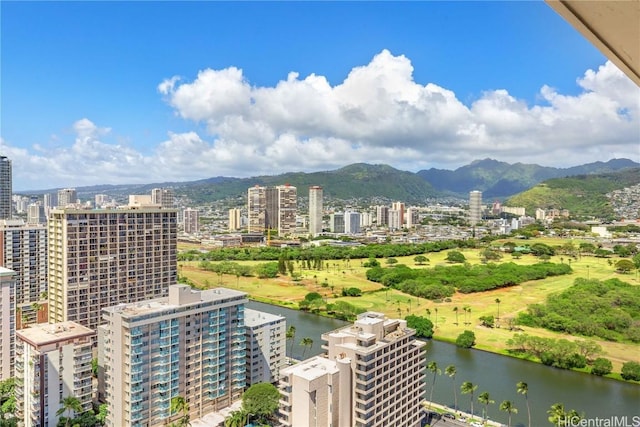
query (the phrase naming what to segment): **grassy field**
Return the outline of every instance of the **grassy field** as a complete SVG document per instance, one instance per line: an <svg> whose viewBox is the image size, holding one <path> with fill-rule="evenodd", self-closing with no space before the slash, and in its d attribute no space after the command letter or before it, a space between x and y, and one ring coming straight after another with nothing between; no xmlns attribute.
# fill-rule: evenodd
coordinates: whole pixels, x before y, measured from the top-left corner
<svg viewBox="0 0 640 427"><path fill-rule="evenodd" d="M245 291L255 300L297 308L297 304L308 292L320 292L329 302L337 300L346 301L362 309L382 312L391 317L403 316L414 314L430 318L436 327L434 338L453 342L458 335L466 329L474 331L476 338L476 348L499 353L506 353L506 341L515 333L503 327L491 329L479 325L478 318L486 315L499 316L501 326L506 325L506 319L515 316L529 304L544 302L548 295L567 289L578 276L601 280L615 277L632 284L640 285L637 274L619 275L603 258L583 257L569 263L574 271L571 275L555 277L540 281L527 282L517 286L480 293L465 294L455 293L449 301L438 303L409 295L367 280L361 260L332 260L327 262L323 271L294 269L302 276L298 282L287 276L282 276L275 279L259 279L255 277L239 277L203 271L198 268L199 262L179 262L179 272L199 287L205 288L222 286ZM640 346L596 340L605 349L606 355L613 363L615 372L620 370L623 362L630 360L640 361ZM423 266L416 265L412 257L397 257L398 262L413 268L430 268L437 265L447 265L446 252L426 254L430 262ZM546 337L574 339L577 338L543 329L524 327L524 333ZM361 297L339 297L342 288L356 287L364 291ZM461 250L471 264L480 263L479 250ZM539 260L530 255L525 255L520 260L512 260L519 264L533 264ZM555 256L549 261L568 263L568 257ZM554 246L562 244L562 240L556 239L542 242ZM512 261L511 255L505 255L501 261ZM241 262L252 266L258 262ZM465 316L464 307L471 310ZM386 267L384 259L379 261Z"/></svg>

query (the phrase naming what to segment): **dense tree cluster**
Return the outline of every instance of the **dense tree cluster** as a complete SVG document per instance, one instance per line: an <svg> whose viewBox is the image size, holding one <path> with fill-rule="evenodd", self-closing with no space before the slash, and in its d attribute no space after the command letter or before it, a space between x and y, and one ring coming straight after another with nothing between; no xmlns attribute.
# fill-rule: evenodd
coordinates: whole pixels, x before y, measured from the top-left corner
<svg viewBox="0 0 640 427"><path fill-rule="evenodd" d="M441 299L452 295L456 290L462 293L480 292L498 288L516 285L531 280L539 280L551 276L569 274L572 270L568 264L540 263L529 265L518 265L512 262L500 264L474 265L438 266L432 269L412 269L402 264L391 268L376 267L366 270L367 279L402 291L409 294L430 299Z"/></svg>
<svg viewBox="0 0 640 427"><path fill-rule="evenodd" d="M524 333L515 335L507 341L510 351L527 356L538 358L543 364L563 369L583 368L590 364L595 363L595 357L599 355L602 351L602 347L593 341L585 340L570 341L565 339L558 339L533 336ZM597 371L605 366L606 363L600 360L596 368Z"/></svg>
<svg viewBox="0 0 640 427"><path fill-rule="evenodd" d="M416 330L416 336L424 338L432 338L433 334L433 323L429 319L419 316L413 315L409 315L405 317L408 327Z"/></svg>
<svg viewBox="0 0 640 427"><path fill-rule="evenodd" d="M528 326L545 328L555 331L565 332L574 335L595 336L612 341L619 341L628 340L634 342L640 342L640 287L631 285L616 279L601 281L578 278L570 288L558 294L551 295L547 297L546 303L529 305L527 312L520 313L517 319L517 323Z"/></svg>

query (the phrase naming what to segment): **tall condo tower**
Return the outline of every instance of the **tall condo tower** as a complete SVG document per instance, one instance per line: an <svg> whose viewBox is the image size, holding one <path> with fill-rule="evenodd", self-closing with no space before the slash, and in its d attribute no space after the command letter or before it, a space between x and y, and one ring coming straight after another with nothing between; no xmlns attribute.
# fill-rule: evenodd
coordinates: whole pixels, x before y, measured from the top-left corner
<svg viewBox="0 0 640 427"><path fill-rule="evenodd" d="M320 186L311 186L309 189L309 234L313 237L317 236L322 233L323 202L323 188Z"/></svg>
<svg viewBox="0 0 640 427"><path fill-rule="evenodd" d="M425 396L425 361L424 348L427 343L415 339L415 330L408 328L404 320L386 318L383 313L367 312L358 316L354 324L322 335L322 340L328 343L324 346L328 351L325 356L317 356L281 370L280 390L282 395L280 407L281 425L294 427L307 425L347 427L358 426L382 427L393 426L419 427L423 416L422 404Z"/></svg>
<svg viewBox="0 0 640 427"><path fill-rule="evenodd" d="M98 328L98 362L100 369L104 369L104 380L101 384L108 407L107 427L133 426L165 426L182 417L181 413L171 413L171 399L180 395L185 399L191 419L200 418L209 413L227 407L240 398L246 384L246 343L244 321L244 306L248 301L245 293L224 288L199 291L182 284L169 287L169 297L108 307L103 311L105 323Z"/></svg>
<svg viewBox="0 0 640 427"><path fill-rule="evenodd" d="M10 219L12 214L12 165L11 160L4 156L0 156L0 219Z"/></svg>
<svg viewBox="0 0 640 427"><path fill-rule="evenodd" d="M49 322L75 321L94 330L101 323L101 308L124 303L135 302L167 295L169 286L175 284L177 279L176 247L177 241L176 210L156 207L95 210L68 208L52 210L48 223Z"/></svg>
<svg viewBox="0 0 640 427"><path fill-rule="evenodd" d="M185 233L189 234L193 234L198 233L199 229L199 210L191 208L184 209L184 229Z"/></svg>
<svg viewBox="0 0 640 427"><path fill-rule="evenodd" d="M0 380L5 380L12 377L14 369L15 331L15 271L0 266Z"/></svg>
<svg viewBox="0 0 640 427"><path fill-rule="evenodd" d="M269 229L276 229L279 235L286 235L295 231L297 210L297 191L296 187L287 184L282 186L270 187L255 186L248 189L248 201L247 206L249 225L248 223L248 233L261 233Z"/></svg>
<svg viewBox="0 0 640 427"><path fill-rule="evenodd" d="M152 199L152 203L159 205L164 208L175 208L175 193L173 189L169 188L154 188L151 193Z"/></svg>
<svg viewBox="0 0 640 427"><path fill-rule="evenodd" d="M77 193L76 189L66 188L68 189L64 189L58 190L58 207L63 208L69 205L76 204L78 200Z"/></svg>
<svg viewBox="0 0 640 427"><path fill-rule="evenodd" d="M482 192L475 190L469 193L469 221L471 225L475 225L479 223L482 219Z"/></svg>
<svg viewBox="0 0 640 427"><path fill-rule="evenodd" d="M237 208L231 208L233 209L229 209L228 214L229 219L228 222L228 230L231 232L235 231L240 230L242 226L241 219L241 210Z"/></svg>
<svg viewBox="0 0 640 427"><path fill-rule="evenodd" d="M393 202L392 205L391 209L393 210L397 210L399 213L399 219L400 227L401 229L404 224L405 220L405 204L406 203L397 201L398 202Z"/></svg>

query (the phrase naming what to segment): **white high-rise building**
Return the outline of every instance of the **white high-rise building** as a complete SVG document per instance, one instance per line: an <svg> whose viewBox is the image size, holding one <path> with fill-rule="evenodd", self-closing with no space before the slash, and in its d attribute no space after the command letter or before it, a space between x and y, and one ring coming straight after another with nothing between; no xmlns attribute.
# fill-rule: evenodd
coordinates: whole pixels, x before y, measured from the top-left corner
<svg viewBox="0 0 640 427"><path fill-rule="evenodd" d="M246 349L247 353L246 362L246 370L247 386L263 382L274 383L279 377L280 369L284 367L286 362L286 317L271 314L245 308L245 325L247 342Z"/></svg>
<svg viewBox="0 0 640 427"><path fill-rule="evenodd" d="M169 188L153 188L151 195L152 203L160 206L164 208L175 208L175 193L173 189Z"/></svg>
<svg viewBox="0 0 640 427"><path fill-rule="evenodd" d="M345 217L344 213L339 213L337 212L330 214L330 222L329 227L331 232L336 233L345 233Z"/></svg>
<svg viewBox="0 0 640 427"><path fill-rule="evenodd" d="M284 236L295 232L296 228L297 206L297 191L296 187L288 184L274 187L266 187L256 186L248 189L248 202L247 206L248 216L248 233L254 233L258 232L261 233L267 230L277 230L278 235Z"/></svg>
<svg viewBox="0 0 640 427"><path fill-rule="evenodd" d="M416 207L409 207L406 211L406 216L405 220L406 226L408 229L415 228L418 224L419 226L419 209Z"/></svg>
<svg viewBox="0 0 640 427"><path fill-rule="evenodd" d="M15 326L15 271L0 266L0 381L13 377L14 360Z"/></svg>
<svg viewBox="0 0 640 427"><path fill-rule="evenodd" d="M356 234L360 233L360 213L353 211L344 211L344 232L348 234Z"/></svg>
<svg viewBox="0 0 640 427"><path fill-rule="evenodd" d="M385 427L390 426L419 427L423 417L422 404L425 396L425 364L424 349L427 343L415 339L415 330L408 328L404 320L386 318L383 313L367 312L358 316L354 324L322 335L322 339L327 342L327 357L318 356L281 370L280 390L282 395L280 406L282 426Z"/></svg>
<svg viewBox="0 0 640 427"><path fill-rule="evenodd" d="M401 229L405 222L405 204L406 203L397 201L398 202L393 202L392 205L391 209L399 211L399 217L400 227Z"/></svg>
<svg viewBox="0 0 640 427"><path fill-rule="evenodd" d="M377 225L380 226L388 226L389 224L389 206L380 205L376 207L376 217Z"/></svg>
<svg viewBox="0 0 640 427"><path fill-rule="evenodd" d="M199 232L199 210L191 208L186 208L188 209L184 209L184 229L185 233L190 234L195 234Z"/></svg>
<svg viewBox="0 0 640 427"><path fill-rule="evenodd" d="M403 225L401 221L401 211L393 209L388 210L388 226L390 230L398 230L402 229Z"/></svg>
<svg viewBox="0 0 640 427"><path fill-rule="evenodd" d="M42 224L46 223L46 217L44 205L40 202L36 202L28 205L27 216L27 224Z"/></svg>
<svg viewBox="0 0 640 427"><path fill-rule="evenodd" d="M231 208L233 209L229 209L228 213L229 217L229 224L228 228L230 232L237 231L241 229L242 228L241 217L241 209L235 208Z"/></svg>
<svg viewBox="0 0 640 427"><path fill-rule="evenodd" d="M12 164L11 160L4 156L0 156L0 219L10 219L12 215Z"/></svg>
<svg viewBox="0 0 640 427"><path fill-rule="evenodd" d="M36 325L16 332L16 415L24 427L52 427L57 425L59 417L56 413L62 406L63 399L70 396L77 397L84 412L92 408L92 342L95 335L94 331L74 322L63 322L61 323Z"/></svg>
<svg viewBox="0 0 640 427"><path fill-rule="evenodd" d="M90 210L69 208L52 210L48 223L48 233L49 321L56 322L71 320L93 329L101 323L101 308L122 303L129 303L167 295L169 286L175 284L177 279L177 227L175 210L149 207L129 208L120 209Z"/></svg>
<svg viewBox="0 0 640 427"><path fill-rule="evenodd" d="M16 274L15 279L15 304L20 313L16 320L21 328L26 325L38 322L46 322L46 311L43 311L46 300L45 294L48 289L47 242L47 227L43 224L25 224L22 220L14 219L12 220L0 220L0 266L13 270Z"/></svg>
<svg viewBox="0 0 640 427"><path fill-rule="evenodd" d="M311 186L309 189L309 234L313 237L317 236L322 233L323 203L323 188L320 186Z"/></svg>
<svg viewBox="0 0 640 427"><path fill-rule="evenodd" d="M469 221L471 225L475 225L479 223L482 219L482 212L483 208L482 203L482 192L475 190L469 193Z"/></svg>
<svg viewBox="0 0 640 427"><path fill-rule="evenodd" d="M75 205L78 201L77 193L76 189L66 188L68 189L62 189L58 190L57 197L58 202L57 207L64 208L70 205Z"/></svg>
<svg viewBox="0 0 640 427"><path fill-rule="evenodd" d="M246 353L245 349L244 306L248 301L245 293L223 288L200 291L185 285L170 286L169 297L107 307L103 311L105 323L99 327L98 354L100 370L104 369L102 387L108 408L107 427L132 426L158 426L167 425L181 417L182 413L170 414L171 398L181 395L186 401L191 419L200 418L207 414L227 407L240 398L245 386Z"/></svg>

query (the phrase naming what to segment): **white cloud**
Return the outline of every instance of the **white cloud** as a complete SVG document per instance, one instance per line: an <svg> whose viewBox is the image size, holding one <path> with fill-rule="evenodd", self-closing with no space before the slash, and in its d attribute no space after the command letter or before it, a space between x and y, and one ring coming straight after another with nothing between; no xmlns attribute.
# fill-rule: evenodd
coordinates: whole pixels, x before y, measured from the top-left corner
<svg viewBox="0 0 640 427"><path fill-rule="evenodd" d="M53 149L41 143L30 151L13 148L4 140L0 141L1 151L21 164L16 181L58 185L192 180L220 175L242 177L297 171L331 170L354 162L385 163L400 169L415 171L433 166L455 168L479 158L490 157L509 162L537 163L548 166L569 166L616 157L640 160L640 89L610 62L576 79L581 92L575 96L563 94L548 86L542 86L536 106L515 98L505 89L486 92L470 105L466 105L451 91L431 83L423 84L414 81L412 64L407 57L383 50L366 65L355 67L342 83L332 86L324 76L312 74L303 78L293 71L272 87L253 86L240 68L204 69L190 82L176 76L159 83L157 90L187 124L206 125L207 135L191 131L175 133L168 129L168 139L159 143L152 153L144 155L124 143L110 142L110 129L99 127L86 118L73 124L74 142L65 148L61 136Z"/></svg>

